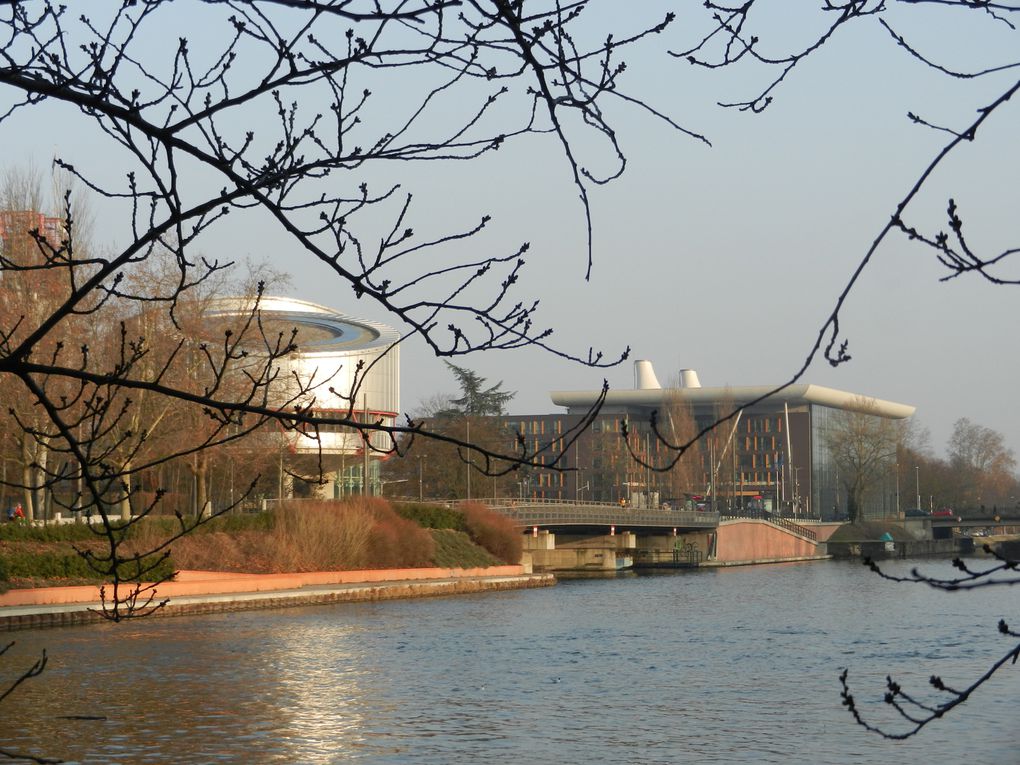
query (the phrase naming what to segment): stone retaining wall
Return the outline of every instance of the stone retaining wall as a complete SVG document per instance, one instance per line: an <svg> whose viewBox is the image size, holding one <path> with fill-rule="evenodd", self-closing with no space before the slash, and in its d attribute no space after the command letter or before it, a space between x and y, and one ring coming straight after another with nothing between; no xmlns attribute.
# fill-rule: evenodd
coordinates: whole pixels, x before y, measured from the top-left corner
<svg viewBox="0 0 1020 765"><path fill-rule="evenodd" d="M522 574L518 572L508 575L469 575L443 578L305 586L301 589L217 593L173 598L169 604L156 612L154 616L173 616L217 613L257 609L334 604L338 603L438 596L542 587L556 584L553 575ZM88 624L105 620L95 602L0 607L0 630L30 629ZM492 572L493 568L471 570Z"/></svg>
<svg viewBox="0 0 1020 765"><path fill-rule="evenodd" d="M874 559L903 558L924 556L967 555L974 551L974 541L969 538L954 538L942 540L922 540L894 541L892 550L887 549L887 543L874 541L852 542L829 542L827 545L829 553L834 557L839 558L869 557Z"/></svg>
<svg viewBox="0 0 1020 765"><path fill-rule="evenodd" d="M425 568L255 574L186 570L178 571L173 580L159 584L154 593L155 599L202 595L288 590L312 586L354 584L373 582L388 582L469 578L491 576L517 576L528 573L520 564L493 567L464 569L440 568ZM98 603L101 599L99 586L71 586L63 587L16 589L0 594L0 609L7 606L48 605L78 603Z"/></svg>

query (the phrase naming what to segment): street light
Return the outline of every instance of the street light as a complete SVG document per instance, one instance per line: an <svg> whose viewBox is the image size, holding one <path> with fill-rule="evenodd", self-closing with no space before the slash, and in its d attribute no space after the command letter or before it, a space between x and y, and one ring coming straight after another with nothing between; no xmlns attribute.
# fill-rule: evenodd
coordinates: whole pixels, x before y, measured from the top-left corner
<svg viewBox="0 0 1020 765"><path fill-rule="evenodd" d="M921 510L921 500L919 488L919 467L915 465L915 479L916 501L916 507Z"/></svg>
<svg viewBox="0 0 1020 765"><path fill-rule="evenodd" d="M468 458L465 465L466 471L466 489L467 500L471 500L471 470L472 466L471 461L471 453L469 450L467 454ZM470 445L470 421L466 416L465 421L466 436L465 440L468 445Z"/></svg>
<svg viewBox="0 0 1020 765"><path fill-rule="evenodd" d="M795 516L799 514L800 504L799 471L804 468L798 466L790 466L793 473L793 507Z"/></svg>
<svg viewBox="0 0 1020 765"><path fill-rule="evenodd" d="M900 517L900 492L898 463L894 463L895 475L895 508L897 517Z"/></svg>
<svg viewBox="0 0 1020 765"><path fill-rule="evenodd" d="M419 500L420 504L423 500L423 483L422 460L422 455L418 455L418 468Z"/></svg>

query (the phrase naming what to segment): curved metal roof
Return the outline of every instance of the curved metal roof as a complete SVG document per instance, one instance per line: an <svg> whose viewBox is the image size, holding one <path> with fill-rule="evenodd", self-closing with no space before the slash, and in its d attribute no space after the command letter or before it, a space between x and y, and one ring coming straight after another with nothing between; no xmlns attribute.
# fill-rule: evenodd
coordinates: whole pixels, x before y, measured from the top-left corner
<svg viewBox="0 0 1020 765"><path fill-rule="evenodd" d="M721 401L731 401L735 404L745 404L768 394L776 386L751 386L700 388L671 388L610 390L605 401L605 407L631 407L652 408L661 407L673 395L692 405L717 403ZM769 396L764 403L816 404L838 409L874 414L891 419L903 419L914 414L916 407L812 384L795 384ZM571 408L589 408L599 395L599 391L554 391L550 394L555 405Z"/></svg>
<svg viewBox="0 0 1020 765"><path fill-rule="evenodd" d="M354 317L314 303L287 297L263 296L258 308L264 319L296 326L299 331L297 342L302 356L342 353L370 349L384 349L397 343L401 337L396 330L383 324ZM237 314L246 307L247 301L242 298L225 298L214 302L207 314L211 316ZM301 327L317 330L312 337L302 337Z"/></svg>

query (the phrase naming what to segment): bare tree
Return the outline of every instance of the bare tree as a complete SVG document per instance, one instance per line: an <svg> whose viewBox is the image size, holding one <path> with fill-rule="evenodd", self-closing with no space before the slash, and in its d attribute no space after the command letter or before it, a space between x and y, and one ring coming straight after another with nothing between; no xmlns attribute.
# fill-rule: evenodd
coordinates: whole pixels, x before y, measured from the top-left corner
<svg viewBox="0 0 1020 765"><path fill-rule="evenodd" d="M103 612L113 620L143 616L160 607L158 570L172 543L205 519L177 511L179 529L146 550L132 550L125 542L128 529L160 509L165 490L143 495L136 479L169 464L192 463L199 481L209 454L270 429L309 433L324 425L397 435L429 437L414 420L395 428L354 416L362 373L351 390L330 390L329 381L283 378L302 338L290 330L263 325L257 292L250 308L211 337L195 331L203 295L231 264L202 254L203 237L239 218L260 215L286 236L291 250L323 264L354 297L371 300L440 356L533 346L597 368L617 362L595 350L575 355L550 345L551 330L537 325L537 302L515 294L528 244L487 256L458 260L457 245L484 232L491 218L482 212L458 230L417 235L415 200L395 183L372 188L364 178L386 166L469 161L529 135L555 141L582 201L579 212L591 237L588 191L620 174L624 160L599 104L605 99L625 99L619 51L663 29L665 18L622 38L581 45L580 7L527 14L519 3L493 2L343 3L284 0L195 4L200 18L180 19L179 4L156 2L93 7L84 12L42 0L3 5L0 84L5 97L0 130L22 115L52 109L68 132L94 139L89 156L58 156L54 162L101 201L105 247L86 250L71 196L53 215L54 227L12 220L4 240L20 239L25 258L8 245L0 262L4 315L0 317L0 385L26 412L15 414L25 475L13 482L31 492L74 486L61 507L88 515L106 551L83 551L92 566L109 577ZM582 166L574 150L575 135L590 130L603 138L617 167L603 174ZM505 454L456 434L435 436L480 456L476 464L536 462L525 448ZM184 36L165 54L151 41L198 25L213 44L193 47ZM148 262L169 257L171 278L152 283L141 277ZM372 91L395 92L404 112L374 111ZM425 86L407 109L407 77L423 71ZM53 283L52 298L36 300L29 285ZM431 122L434 113L450 116L451 103L458 109L437 133ZM324 419L314 410L325 401L338 414ZM172 418L178 438L161 438Z"/></svg>
<svg viewBox="0 0 1020 765"><path fill-rule="evenodd" d="M469 162L524 138L545 139L560 150L591 248L591 192L623 173L626 156L609 117L608 103L640 109L696 140L706 140L628 92L623 52L664 32L674 19L672 12L614 35L587 21L588 2L526 4L520 0L420 0L404 3L273 0L199 3L185 20L171 2L126 3L79 10L40 0L4 4L0 46L1 130L25 113L41 113L110 150L54 161L99 197L111 249L83 252L71 200L65 203L59 237L48 237L37 227L21 230L37 247L38 259L0 261L5 290L49 274L58 285L57 299L35 315L24 304L0 320L0 383L32 408L18 426L43 453L24 457L36 475L20 482L38 492L68 481L76 485L72 506L99 519L108 552L92 561L111 575L110 618L142 615L158 605L153 589L130 584L151 575L169 545L201 520L181 517L179 531L148 551L125 553L122 524L136 523L158 507L160 492L125 519L110 510L139 495L131 476L235 442L270 427L313 432L322 424L389 436L429 436L468 449L483 468L498 460L537 467L541 457L523 448L499 454L457 435L425 434L414 420L396 428L354 417L357 389L339 392L305 379L283 387L280 373L302 339L261 325L258 304L213 340L192 344L183 322L190 298L230 264L201 256L201 242L211 233L254 215L271 222L295 253L319 263L356 297L372 301L406 332L443 357L532 346L597 368L617 362L596 350L574 353L552 345L551 328L540 325L536 301L516 292L529 248L526 243L492 255L458 257L458 245L485 232L491 218L482 212L456 230L420 233L428 214L396 183L367 181L418 164ZM927 233L907 222L908 209L944 158L975 139L1020 86L1011 80L977 114L947 132L946 143L906 191L841 291L801 365L788 382L797 381L819 353L835 366L851 358L839 324L841 308L882 243L897 233L933 249L950 278L975 273L995 284L1015 282L1000 271L1017 248L1006 246L984 255L965 236L960 203L948 202L948 231ZM953 71L926 57L884 19L885 2L861 0L819 4L827 28L790 54L767 55L755 30L756 0L731 7L709 1L715 29L677 56L697 66L718 67L754 63L777 72L759 93L727 105L753 112L764 110L795 70L845 27L871 21L881 24L906 54L956 78L1012 77L1017 61L973 72ZM132 417L141 391L178 402L206 424L157 457L145 458L150 429ZM173 261L175 280L155 292L132 287L130 273L164 250ZM125 317L159 309L177 332L165 349L132 332ZM1014 4L962 2L947 4L997 25L1010 23ZM152 42L197 25L212 43L194 46L184 32L169 50ZM78 322L113 332L112 352L100 354ZM591 136L602 142L594 163L579 159ZM317 417L313 405L325 401L339 416ZM694 444L697 435L671 449L676 461ZM421 83L409 105L407 82L412 75ZM918 125L940 129L916 115Z"/></svg>
<svg viewBox="0 0 1020 765"><path fill-rule="evenodd" d="M694 450L687 453L670 468L665 474L668 498L681 500L693 494L701 494L705 487L702 450ZM683 444L692 440L697 430L696 423L691 407L682 399L680 379L676 378L670 388L664 419L659 425L669 442L673 444Z"/></svg>
<svg viewBox="0 0 1020 765"><path fill-rule="evenodd" d="M1014 242L991 243L980 233L964 228L965 189L955 189L945 203L945 228L934 232L910 219L924 217L922 196L946 161L983 137L990 122L1002 118L1007 105L1020 88L1016 38L1020 4L1013 2L970 2L966 0L905 0L901 2L854 0L818 3L817 25L798 42L790 43L787 36L774 46L771 39L789 31L787 24L775 25L775 12L759 0L730 4L709 0L704 4L713 18L707 32L694 44L672 54L692 66L710 69L737 68L764 73L762 86L743 96L720 103L722 107L757 115L767 109L809 64L811 58L849 29L875 24L906 57L955 82L974 83L983 100L976 113L959 117L954 125L938 124L915 109L904 116L917 126L945 136L944 144L918 172L860 257L819 328L801 366L782 384L759 401L801 379L819 355L834 367L851 361L850 344L840 323L843 310L865 271L898 236L927 248L944 270L943 281L975 276L992 285L1020 285L1011 268L1020 249ZM925 11L952 12L960 21L983 25L981 34L990 40L995 34L1007 38L1006 59L989 64L981 45L968 47L973 65L949 63L951 57L943 49L927 50L904 28L916 16L923 27ZM911 725L903 734L891 734L864 722L842 675L844 701L859 723L890 738L907 738L960 704L995 671L1017 660L1016 648L964 691L947 689L939 678L932 677L933 687L950 695L948 703L919 704L890 679L886 698ZM675 445L674 459L678 461L694 442ZM965 583L942 583L919 577L933 585L955 590ZM966 572L966 578L984 579L998 568L985 573ZM695 439L718 427L718 421L695 433ZM1003 559L1000 567L1013 570L1017 562ZM1000 631L1011 636L1016 634L1000 621Z"/></svg>
<svg viewBox="0 0 1020 765"><path fill-rule="evenodd" d="M928 488L940 502L966 502L976 486L997 486L1002 479L1001 471L1012 464L1012 454L1002 444L1001 435L961 417L949 442L950 461L937 459L930 452L925 431L917 432L915 428L899 428L897 458L901 464L915 465L924 472ZM892 676L887 677L883 699L899 727L895 728L865 716L850 688L849 669L843 669L840 675L843 703L858 724L882 737L895 740L910 738L970 699L996 672L1015 664L1020 656L1020 643L1016 643L982 673L961 686L951 684L940 675L931 675L927 688L906 688ZM957 557L952 564L961 573L954 577L934 576L914 567L908 576L889 575L873 560L865 559L864 564L880 577L889 581L925 585L947 593L965 592L976 588L1009 587L1020 583L1016 544L1008 544L999 549L984 544L984 552L994 559L991 564L976 564ZM998 619L997 632L1007 638L1020 638L1020 633L1010 628L1005 619ZM1008 478L1016 486L1015 475Z"/></svg>
<svg viewBox="0 0 1020 765"><path fill-rule="evenodd" d="M840 411L833 416L831 426L825 435L825 447L839 470L840 477L847 500L847 513L851 523L864 519L868 496L874 492L881 477L888 474L896 459L897 427L896 422L876 415L873 400L858 397L855 401L853 410Z"/></svg>
<svg viewBox="0 0 1020 765"><path fill-rule="evenodd" d="M950 466L963 485L960 498L966 506L974 508L987 505L1005 505L1010 495L1010 490L1016 483L1015 471L1017 463L1012 450L1006 447L1002 434L990 428L973 423L967 418L960 418L955 422L948 446Z"/></svg>
<svg viewBox="0 0 1020 765"><path fill-rule="evenodd" d="M60 235L60 219L37 211L52 208L46 196L44 176L36 167L10 168L5 174L0 192L0 256L2 265L25 269L30 279L6 279L0 282L0 320L14 338L36 324L64 299L66 291L57 274L46 268L48 252L56 246ZM32 436L45 417L41 412L15 390L9 388L6 392L8 426L3 431L13 449L12 462L20 466L21 475L17 485L22 494L22 503L27 519L43 518L47 494L43 474L49 458L48 439ZM54 349L51 343L46 350Z"/></svg>
<svg viewBox="0 0 1020 765"><path fill-rule="evenodd" d="M1020 61L1015 54L1020 4L1013 2L971 2L967 0L847 0L819 2L815 9L801 9L800 24L777 23L776 10L760 0L729 4L708 0L703 4L710 16L703 32L690 46L673 48L669 54L690 66L708 70L737 70L759 85L748 85L745 94L719 103L720 107L755 115L768 109L824 49L851 31L875 26L908 61L921 65L949 81L971 84L984 100L976 112L962 115L954 125L937 124L915 109L903 114L914 126L946 137L942 145L909 183L887 218L877 224L872 242L860 256L819 327L801 365L780 385L733 411L724 421L800 380L819 356L834 367L851 361L850 343L841 324L843 310L866 270L897 237L928 250L943 270L942 281L973 276L993 285L1020 285L1011 267L1020 248L1012 242L988 245L978 232L966 231L963 211L967 189L958 189L945 203L945 228L934 232L911 220L924 218L928 211L922 201L924 192L947 161L983 137L990 123L1003 117L1006 106L1020 88ZM928 50L912 40L911 29L923 37L927 13L952 13L959 22L975 25L979 39L998 39L1006 59L988 65L989 51L975 45L967 48L973 65L947 63L950 53L942 49ZM694 441L674 446L673 459L679 460ZM723 423L719 421L705 425L694 437L700 438Z"/></svg>
<svg viewBox="0 0 1020 765"><path fill-rule="evenodd" d="M204 477L215 452L267 431L291 431L316 440L319 427L350 428L375 449L395 450L400 436L433 438L451 444L481 471L547 463L518 440L513 448L476 442L465 434L427 432L414 419L396 427L356 416L357 393L369 370L359 370L351 390L334 389L328 380L294 379L288 364L303 339L294 332L262 322L257 290L248 309L211 330L201 306L232 264L202 254L208 235L257 215L277 228L291 250L324 265L353 296L373 301L405 330L442 357L532 346L597 368L618 362L594 350L575 354L551 345L551 329L538 325L537 302L515 294L529 245L463 260L457 250L464 240L484 234L491 217L482 213L459 229L418 234L416 201L395 182L376 187L364 180L417 164L468 162L528 136L554 142L580 198L579 214L591 241L590 192L622 173L625 158L601 105L610 100L644 110L690 136L681 126L626 93L622 51L660 33L673 19L669 13L619 36L589 38L584 3L535 10L517 2L324 3L301 0L196 3L184 18L174 3L162 2L91 8L84 15L44 0L3 6L5 37L0 43L0 85L11 107L0 116L0 129L24 115L52 108L68 131L91 135L102 148L84 156L56 157L54 164L92 194L103 217L104 246L84 251L70 196L50 234L25 224L18 233L38 252L31 261L8 256L3 262L2 287L12 291L45 278L56 284L52 301L10 300L0 328L0 379L33 413L17 422L26 443L44 451L21 460L36 474L20 482L37 490L74 485L63 506L95 519L107 552L86 554L111 579L106 612L113 620L144 614L160 606L153 577L173 541L203 521L201 514L179 512L179 530L146 550L127 552L125 530L160 509L165 489L143 494L138 479L168 464L187 464L194 473L199 507L205 503ZM608 170L582 163L575 145L591 133L603 141ZM194 47L184 35L168 50L151 42L198 25L212 43ZM409 105L407 83L413 75L423 86ZM389 446L367 437L385 434Z"/></svg>

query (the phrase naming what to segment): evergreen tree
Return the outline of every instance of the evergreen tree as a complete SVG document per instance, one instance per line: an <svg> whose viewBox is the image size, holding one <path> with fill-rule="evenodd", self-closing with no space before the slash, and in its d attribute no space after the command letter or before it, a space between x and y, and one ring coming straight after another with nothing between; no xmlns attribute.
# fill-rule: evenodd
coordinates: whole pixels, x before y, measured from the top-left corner
<svg viewBox="0 0 1020 765"><path fill-rule="evenodd" d="M517 393L501 390L502 380L490 387L485 388L486 379L475 372L446 361L447 365L455 375L463 395L459 398L450 399L451 408L440 413L446 416L500 416L505 414L506 405Z"/></svg>

